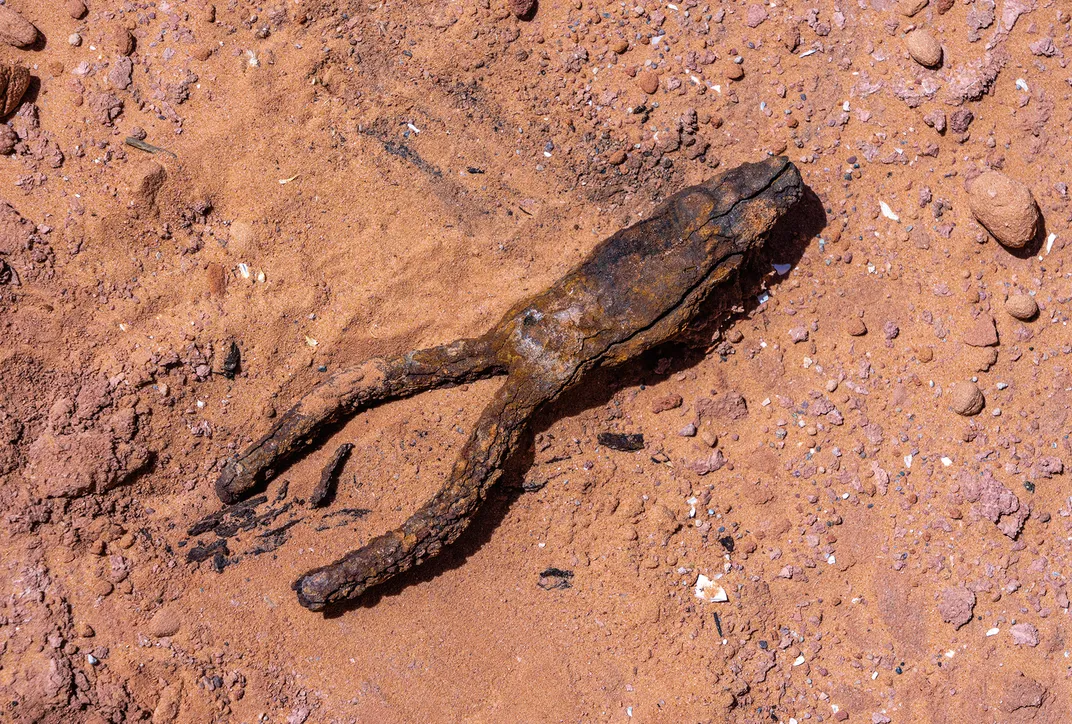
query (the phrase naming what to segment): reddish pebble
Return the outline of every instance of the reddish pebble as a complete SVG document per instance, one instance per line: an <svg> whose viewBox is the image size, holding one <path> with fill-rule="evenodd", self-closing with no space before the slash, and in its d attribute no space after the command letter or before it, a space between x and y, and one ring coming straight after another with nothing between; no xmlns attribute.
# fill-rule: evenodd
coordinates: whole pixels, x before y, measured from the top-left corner
<svg viewBox="0 0 1072 724"><path fill-rule="evenodd" d="M638 83L642 91L649 95L655 94L659 86L659 79L658 75L650 71L644 70L637 74Z"/></svg>
<svg viewBox="0 0 1072 724"><path fill-rule="evenodd" d="M534 15L537 3L536 0L509 0L509 7L510 11L515 17L528 19Z"/></svg>

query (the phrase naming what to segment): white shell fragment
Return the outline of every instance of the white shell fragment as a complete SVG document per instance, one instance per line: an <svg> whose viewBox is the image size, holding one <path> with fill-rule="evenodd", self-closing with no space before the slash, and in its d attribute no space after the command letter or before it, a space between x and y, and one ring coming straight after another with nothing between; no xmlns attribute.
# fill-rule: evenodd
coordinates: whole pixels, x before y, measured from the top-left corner
<svg viewBox="0 0 1072 724"><path fill-rule="evenodd" d="M880 201L880 208L883 216L896 222L899 222L900 218L891 208L885 201Z"/></svg>
<svg viewBox="0 0 1072 724"><path fill-rule="evenodd" d="M728 602L728 597L725 590L720 586L703 574L699 574L695 586L695 596L705 602Z"/></svg>

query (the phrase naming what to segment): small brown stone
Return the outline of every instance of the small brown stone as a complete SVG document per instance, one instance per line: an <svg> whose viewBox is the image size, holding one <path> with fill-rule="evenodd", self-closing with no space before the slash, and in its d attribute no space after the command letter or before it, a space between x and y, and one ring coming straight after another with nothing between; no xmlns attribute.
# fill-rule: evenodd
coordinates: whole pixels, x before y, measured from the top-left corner
<svg viewBox="0 0 1072 724"><path fill-rule="evenodd" d="M532 17L535 13L537 4L536 0L508 0L510 12L516 17L520 19L527 19Z"/></svg>
<svg viewBox="0 0 1072 724"><path fill-rule="evenodd" d="M649 95L655 94L659 86L659 79L658 75L651 71L645 70L637 73L637 79L639 86L643 92Z"/></svg>
<svg viewBox="0 0 1072 724"><path fill-rule="evenodd" d="M20 65L0 64L0 116L6 116L13 112L19 105L30 83L31 77L28 69Z"/></svg>
<svg viewBox="0 0 1072 724"><path fill-rule="evenodd" d="M1033 318L1038 314L1039 308L1033 297L1025 294L1017 294L1009 297L1005 303L1005 308L1008 314L1019 320L1029 320Z"/></svg>
<svg viewBox="0 0 1072 724"><path fill-rule="evenodd" d="M202 45L195 49L192 54L195 60L200 61L206 61L211 55L214 49L209 45Z"/></svg>
<svg viewBox="0 0 1072 724"><path fill-rule="evenodd" d="M969 189L969 206L976 219L1004 246L1016 249L1022 248L1033 240L1038 231L1040 220L1039 210L1030 189L1025 185L996 171L989 171L976 178Z"/></svg>
<svg viewBox="0 0 1072 724"><path fill-rule="evenodd" d="M8 155L13 153L18 142L18 137L14 130L8 124L0 124L0 155Z"/></svg>
<svg viewBox="0 0 1072 724"><path fill-rule="evenodd" d="M82 19L87 14L88 10L85 4L82 0L67 0L66 9L71 18L78 20Z"/></svg>
<svg viewBox="0 0 1072 724"><path fill-rule="evenodd" d="M867 332L867 328L863 320L858 317L853 317L846 323L846 332L852 336L864 336Z"/></svg>
<svg viewBox="0 0 1072 724"><path fill-rule="evenodd" d="M984 407L985 399L982 392L975 383L967 381L956 384L951 394L950 407L955 413L964 416L973 416L979 413Z"/></svg>
<svg viewBox="0 0 1072 724"><path fill-rule="evenodd" d="M114 31L113 36L113 40L117 51L120 55L127 56L131 55L135 48L135 39L131 32L126 27L117 27Z"/></svg>
<svg viewBox="0 0 1072 724"><path fill-rule="evenodd" d="M917 63L926 67L934 67L940 64L942 57L942 48L940 43L928 30L922 29L912 30L906 37L904 41L910 55Z"/></svg>
<svg viewBox="0 0 1072 724"><path fill-rule="evenodd" d="M917 14L927 5L929 0L898 0L895 7L899 13L907 17L911 17Z"/></svg>
<svg viewBox="0 0 1072 724"><path fill-rule="evenodd" d="M629 46L627 41L623 38L617 38L612 41L610 46L613 52L619 55L623 54L627 51Z"/></svg>
<svg viewBox="0 0 1072 724"><path fill-rule="evenodd" d="M744 71L741 65L734 63L730 63L727 68L726 75L729 80L737 81L744 77Z"/></svg>
<svg viewBox="0 0 1072 724"><path fill-rule="evenodd" d="M162 608L154 614L149 624L149 633L153 636L159 638L172 636L179 631L183 620L176 610L169 608Z"/></svg>
<svg viewBox="0 0 1072 724"><path fill-rule="evenodd" d="M999 342L994 320L985 314L980 316L972 327L963 337L963 342L969 346L978 347L984 347L995 346Z"/></svg>
<svg viewBox="0 0 1072 724"><path fill-rule="evenodd" d="M623 149L619 149L612 154L608 159L608 163L615 166L620 165L626 161L627 157L627 152Z"/></svg>
<svg viewBox="0 0 1072 724"><path fill-rule="evenodd" d="M207 288L210 295L218 298L224 296L227 284L226 273L224 267L218 263L212 262L207 265L205 272Z"/></svg>
<svg viewBox="0 0 1072 724"><path fill-rule="evenodd" d="M952 9L953 5L955 4L955 0L936 0L935 5L936 9L940 15L945 13Z"/></svg>
<svg viewBox="0 0 1072 724"><path fill-rule="evenodd" d="M929 347L921 347L916 350L917 359L923 363L928 363L933 360L933 350Z"/></svg>
<svg viewBox="0 0 1072 724"><path fill-rule="evenodd" d="M33 45L38 40L38 32L35 26L28 21L20 14L5 5L0 5L0 42L15 47L27 47Z"/></svg>

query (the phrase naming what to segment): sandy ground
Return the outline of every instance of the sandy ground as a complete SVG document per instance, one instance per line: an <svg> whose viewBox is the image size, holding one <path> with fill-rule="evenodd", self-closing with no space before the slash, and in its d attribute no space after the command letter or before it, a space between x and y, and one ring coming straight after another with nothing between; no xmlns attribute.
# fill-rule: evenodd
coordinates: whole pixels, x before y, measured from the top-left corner
<svg viewBox="0 0 1072 724"><path fill-rule="evenodd" d="M91 0L83 18L77 2L6 0L42 34L31 48L0 45L0 61L29 67L33 85L0 132L12 151L0 160L0 581L0 720L16 722L866 722L1072 722L1068 579L1072 572L1072 490L1068 482L1072 281L1064 264L1069 233L1070 11L1064 0L796 0L660 4L546 0L520 20L502 0L350 3L333 0ZM658 350L545 410L471 529L447 552L342 610L323 615L299 607L290 582L399 523L440 486L496 381L386 403L357 416L270 482L266 501L226 532L189 536L190 525L221 507L211 488L224 462L327 374L364 359L481 333L518 299L546 287L610 233L646 215L666 195L729 167L774 153L796 162L823 211L801 244L769 243L763 276L716 340ZM1032 246L1014 253L996 242L969 212L967 185L985 169L999 169L1030 187L1046 225ZM311 511L305 502L336 445L355 442L332 506ZM943 63L929 70L908 57L905 32L926 27L943 45ZM980 415L951 412L953 389L975 379L986 400ZM599 432L643 433L643 451L619 452L597 444ZM1041 311L1024 322L1005 310L1009 295L1030 294ZM695 597L701 574L726 592L722 603ZM219 373L232 340L242 353L234 380ZM171 153L148 153L123 142L132 135Z"/></svg>

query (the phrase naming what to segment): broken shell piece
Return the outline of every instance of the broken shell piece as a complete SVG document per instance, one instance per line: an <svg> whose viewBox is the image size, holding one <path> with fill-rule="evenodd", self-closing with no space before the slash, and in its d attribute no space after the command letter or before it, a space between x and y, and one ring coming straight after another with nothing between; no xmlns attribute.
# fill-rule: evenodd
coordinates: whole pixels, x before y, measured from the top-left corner
<svg viewBox="0 0 1072 724"><path fill-rule="evenodd" d="M723 588L703 574L699 574L697 580L695 588L695 596L705 602L728 602L728 596Z"/></svg>

